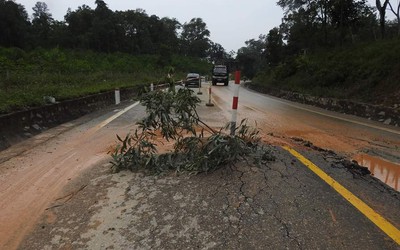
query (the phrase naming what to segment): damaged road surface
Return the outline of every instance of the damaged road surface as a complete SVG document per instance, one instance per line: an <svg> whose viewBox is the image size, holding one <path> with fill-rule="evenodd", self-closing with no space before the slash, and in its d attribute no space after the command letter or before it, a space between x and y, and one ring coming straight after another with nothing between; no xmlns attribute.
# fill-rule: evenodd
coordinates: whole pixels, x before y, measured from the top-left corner
<svg viewBox="0 0 400 250"><path fill-rule="evenodd" d="M21 245L20 249L192 249L387 249L398 249L398 245L340 195L282 149L278 147L271 147L271 151L277 160L256 166L250 162L245 162L210 173L193 176L147 176L139 173L123 172L110 175L108 164L87 173L74 183L74 187L87 186L70 201L62 206L49 209L34 231ZM399 194L387 188L372 178L359 176L355 177L340 163L341 159L334 155L319 155L312 151L306 151L309 156L315 155L315 159L357 194L388 219L398 226L400 222L400 205Z"/></svg>
<svg viewBox="0 0 400 250"><path fill-rule="evenodd" d="M55 129L0 153L0 225L0 249L244 249L399 249L400 208L400 193L372 176L365 169L350 161L348 155L369 150L398 159L398 137L384 134L382 138L363 128L354 134L346 123L342 134L338 133L338 124L331 125L327 120L316 123L316 118L304 123L297 115L285 117L277 114L277 110L288 112L285 107L274 107L270 117L265 116L269 111L251 102L250 98L256 101L263 97L253 95L241 90L245 104L239 114L240 119L256 117L258 125L261 129L263 141L270 152L271 158L267 160L249 158L232 166L226 166L214 172L195 175L177 175L173 173L157 176L128 172L111 173L108 153L116 144L115 134L124 135L134 129L134 123L144 115L144 108L139 105L133 106L128 110L111 110L91 115L76 121L62 131ZM207 107L208 95L201 96L202 102L198 108L199 116L213 128L223 127L229 119L229 111L224 108L230 88L216 88L213 107ZM324 181L283 147L294 149L334 180L334 184ZM367 212L348 201L354 198L345 197L333 187L337 182L371 209ZM385 220L371 220L376 214Z"/></svg>

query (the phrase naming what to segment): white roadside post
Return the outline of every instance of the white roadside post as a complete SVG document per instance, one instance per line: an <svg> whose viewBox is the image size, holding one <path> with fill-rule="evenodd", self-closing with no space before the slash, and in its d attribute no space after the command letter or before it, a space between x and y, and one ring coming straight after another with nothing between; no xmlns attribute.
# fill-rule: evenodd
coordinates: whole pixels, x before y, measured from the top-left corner
<svg viewBox="0 0 400 250"><path fill-rule="evenodd" d="M207 104L206 102L206 106L214 106L214 105L211 100L212 100L212 87L210 83L209 89L208 93L209 91L209 100Z"/></svg>
<svg viewBox="0 0 400 250"><path fill-rule="evenodd" d="M116 105L120 104L120 92L119 88L116 88L115 91L115 103Z"/></svg>
<svg viewBox="0 0 400 250"><path fill-rule="evenodd" d="M198 90L197 95L202 95L201 88L201 76L199 76L199 86Z"/></svg>
<svg viewBox="0 0 400 250"><path fill-rule="evenodd" d="M153 92L154 90L154 84L152 82L150 86L150 91Z"/></svg>
<svg viewBox="0 0 400 250"><path fill-rule="evenodd" d="M235 87L233 99L232 108L232 114L231 125L230 130L231 128L230 135L233 136L235 135L236 124L237 116L238 100L239 96L240 78L240 71L237 70L235 73Z"/></svg>

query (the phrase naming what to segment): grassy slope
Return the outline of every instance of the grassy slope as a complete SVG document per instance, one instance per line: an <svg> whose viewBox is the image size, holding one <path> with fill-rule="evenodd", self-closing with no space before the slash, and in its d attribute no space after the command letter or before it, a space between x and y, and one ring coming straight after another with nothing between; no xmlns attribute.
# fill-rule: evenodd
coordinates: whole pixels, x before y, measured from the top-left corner
<svg viewBox="0 0 400 250"><path fill-rule="evenodd" d="M400 104L400 40L391 40L359 45L345 48L339 48L306 55L302 55L272 70L267 70L258 75L254 82L261 85L306 93L317 96L332 97L370 103L387 105Z"/></svg>
<svg viewBox="0 0 400 250"><path fill-rule="evenodd" d="M58 100L62 100L109 90L118 87L131 87L161 81L168 71L169 67L160 65L159 57L150 55L134 56L120 53L110 54L101 54L88 51L68 51L56 49L48 50L38 49L28 52L17 49L10 49L0 48L0 114L32 106L38 106L43 104L43 96L53 96ZM209 70L211 65L198 59L178 56L173 56L170 64L176 68L175 78L180 79L189 71L194 71L206 74Z"/></svg>

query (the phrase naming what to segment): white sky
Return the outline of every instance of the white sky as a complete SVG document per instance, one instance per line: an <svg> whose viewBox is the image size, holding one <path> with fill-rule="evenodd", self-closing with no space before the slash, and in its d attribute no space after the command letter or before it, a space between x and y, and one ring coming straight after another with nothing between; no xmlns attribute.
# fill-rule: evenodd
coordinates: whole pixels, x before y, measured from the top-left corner
<svg viewBox="0 0 400 250"><path fill-rule="evenodd" d="M103 0L111 10L134 10L138 8L144 9L148 15L158 15L160 18L165 17L175 18L181 23L189 22L193 17L199 17L203 19L211 33L210 37L213 42L220 43L228 52L232 50L236 52L241 47L245 46L245 41L253 38L257 38L261 34L266 34L273 28L280 25L283 12L276 4L277 0L172 0ZM84 0L70 0L66 1L54 0L39 0L47 4L50 12L56 20L63 20L68 8L75 10L80 6L85 4L95 9L95 0L90 1ZM32 8L38 0L15 0L16 3L22 4L30 16L32 13ZM369 0L370 4L374 4L375 0Z"/></svg>

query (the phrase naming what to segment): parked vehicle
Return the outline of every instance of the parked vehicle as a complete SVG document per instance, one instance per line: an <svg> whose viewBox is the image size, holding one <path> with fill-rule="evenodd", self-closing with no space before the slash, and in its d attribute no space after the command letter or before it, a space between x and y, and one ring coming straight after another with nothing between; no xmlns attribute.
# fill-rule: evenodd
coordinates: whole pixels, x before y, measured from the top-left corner
<svg viewBox="0 0 400 250"><path fill-rule="evenodd" d="M186 78L185 83L184 82L185 87L201 87L201 82L200 75L197 73L189 73Z"/></svg>
<svg viewBox="0 0 400 250"><path fill-rule="evenodd" d="M224 83L225 86L228 86L229 80L229 74L228 69L226 65L215 65L213 66L212 75L212 85L216 85L218 83Z"/></svg>

